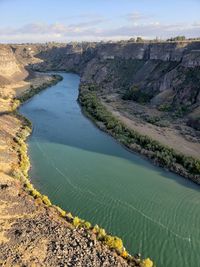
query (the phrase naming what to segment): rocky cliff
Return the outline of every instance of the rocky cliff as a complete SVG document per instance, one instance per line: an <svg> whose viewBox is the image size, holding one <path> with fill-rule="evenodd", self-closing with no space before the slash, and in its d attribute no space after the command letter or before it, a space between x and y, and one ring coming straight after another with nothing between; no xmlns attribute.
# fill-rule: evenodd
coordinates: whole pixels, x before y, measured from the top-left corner
<svg viewBox="0 0 200 267"><path fill-rule="evenodd" d="M0 85L6 84L21 80L25 79L25 78L27 75L27 73L23 67L20 63L16 58L15 53L15 51L13 51L12 47L7 45L0 45Z"/></svg>
<svg viewBox="0 0 200 267"><path fill-rule="evenodd" d="M111 43L91 43L87 42L83 43L53 44L55 43L3 46L0 47L0 83L4 83L17 78L22 78L25 72L22 66L26 68L38 70L60 70L76 72L80 74L82 83L92 83L98 86L98 91L105 95L118 94L121 98L161 110L164 112L184 118L187 125L199 130L200 124L200 42L188 42L138 43L126 41Z"/></svg>
<svg viewBox="0 0 200 267"><path fill-rule="evenodd" d="M42 59L43 63L35 67L41 69L49 69L75 71L81 74L83 82L91 82L96 83L106 90L121 91L122 95L127 90L131 90L133 86L137 87L144 99L139 100L150 103L157 106L164 105L170 109L179 108L184 110L188 108L191 113L199 105L200 93L199 85L200 79L200 42L168 43L144 43L119 42L115 43L98 43L70 44L60 47L55 46L50 48L41 46L36 56ZM132 96L134 99L134 91Z"/></svg>

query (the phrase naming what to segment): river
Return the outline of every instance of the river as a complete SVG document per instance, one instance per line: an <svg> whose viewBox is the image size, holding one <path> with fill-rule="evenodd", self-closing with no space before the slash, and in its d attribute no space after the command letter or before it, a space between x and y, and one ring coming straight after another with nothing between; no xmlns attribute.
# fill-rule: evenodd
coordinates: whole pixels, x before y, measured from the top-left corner
<svg viewBox="0 0 200 267"><path fill-rule="evenodd" d="M183 178L154 166L148 161L136 154L129 152L112 138L95 127L93 123L84 116L77 101L80 78L76 74L62 73L64 79L56 85L45 90L34 97L20 108L20 112L33 122L33 132L28 141L30 158L32 167L30 171L31 181L38 190L44 194L48 195L52 202L75 215L87 220L104 228L109 232L122 238L125 246L130 253L140 252L143 257L149 257L153 259L157 267L200 267L200 191L198 186Z"/></svg>

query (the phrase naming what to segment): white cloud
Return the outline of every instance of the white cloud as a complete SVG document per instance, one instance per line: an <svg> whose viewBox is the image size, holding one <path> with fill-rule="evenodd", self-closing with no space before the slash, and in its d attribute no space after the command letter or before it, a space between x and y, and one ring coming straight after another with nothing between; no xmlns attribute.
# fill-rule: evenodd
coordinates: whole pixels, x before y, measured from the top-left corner
<svg viewBox="0 0 200 267"><path fill-rule="evenodd" d="M185 35L188 37L200 37L200 23L196 22L192 24L188 25L184 24L162 24L158 22L144 23L137 22L119 27L106 29L103 27L99 27L103 20L99 19L88 21L84 21L83 23L71 24L67 25L59 23L52 24L38 23L27 24L21 27L17 28L0 28L0 38L1 42L34 42L59 41L64 42L72 40L109 40L128 39L132 37L140 36L148 38L156 38L154 37L168 38L172 36L181 35Z"/></svg>
<svg viewBox="0 0 200 267"><path fill-rule="evenodd" d="M126 18L131 21L137 21L144 20L154 17L152 16L143 14L139 12L133 12L128 14L127 13Z"/></svg>

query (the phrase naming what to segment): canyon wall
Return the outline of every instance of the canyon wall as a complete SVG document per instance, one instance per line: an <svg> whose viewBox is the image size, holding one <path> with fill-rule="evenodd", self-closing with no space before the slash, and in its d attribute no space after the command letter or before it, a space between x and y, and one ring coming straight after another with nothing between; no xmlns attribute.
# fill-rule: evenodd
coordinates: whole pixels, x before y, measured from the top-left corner
<svg viewBox="0 0 200 267"><path fill-rule="evenodd" d="M83 82L94 82L102 86L108 90L121 90L122 92L128 89L132 86L137 86L142 92L146 94L152 104L159 105L164 103L171 105L175 103L181 105L191 106L199 102L200 97L199 93L200 71L200 42L168 43L141 43L120 42L116 43L84 43L83 45L79 43L66 45L61 47L56 47L40 46L36 56L42 59L43 63L34 66L35 68L44 69L49 69L73 71L81 73Z"/></svg>
<svg viewBox="0 0 200 267"><path fill-rule="evenodd" d="M26 68L43 71L44 70L60 70L76 72L80 74L82 83L93 83L97 85L99 89L104 91L104 94L119 92L122 96L128 92L130 100L142 101L152 106L161 107L167 111L181 110L185 112L195 119L199 119L200 115L200 110L199 106L200 102L200 42L146 43L137 43L125 41L112 43L91 43L87 42L83 43L53 44L38 44L3 46L0 47L0 75L1 83L18 78L23 78L25 74L25 70L21 68L26 65ZM200 125L199 121L190 124ZM137 88L137 97L135 97L135 91Z"/></svg>
<svg viewBox="0 0 200 267"><path fill-rule="evenodd" d="M8 45L0 45L0 85L9 84L13 82L15 82L19 80L23 80L27 75L27 73L23 67L17 59L15 55L15 51L13 51L12 47Z"/></svg>

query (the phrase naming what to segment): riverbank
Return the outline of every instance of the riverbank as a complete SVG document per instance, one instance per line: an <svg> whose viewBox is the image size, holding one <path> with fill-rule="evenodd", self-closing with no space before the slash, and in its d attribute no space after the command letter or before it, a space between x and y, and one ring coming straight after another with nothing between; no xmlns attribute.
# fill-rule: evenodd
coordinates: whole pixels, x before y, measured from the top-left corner
<svg viewBox="0 0 200 267"><path fill-rule="evenodd" d="M191 180L196 183L200 185L200 161L192 157L186 156L177 152L173 149L168 147L149 137L141 134L129 128L112 114L100 101L92 85L85 85L83 84L80 88L79 101L82 106L84 110L100 129L104 130L115 138L121 143L131 150L139 153L152 160L154 164L160 166Z"/></svg>
<svg viewBox="0 0 200 267"><path fill-rule="evenodd" d="M37 88L32 88L11 101L9 105L10 109L5 116L9 116L11 124L13 120L16 120L16 128L9 137L9 148L14 156L16 161L10 160L11 168L4 173L2 171L1 188L2 191L0 204L2 217L1 224L4 228L1 232L1 241L0 246L1 250L0 257L0 261L3 266L9 266L15 264L30 264L30 262L43 266L53 266L70 262L73 266L77 264L92 266L148 266L144 264L151 264L150 260L144 261L131 257L124 249L122 241L118 238L106 234L105 230L96 226L92 227L90 223L73 216L69 213L62 210L58 207L53 206L47 196L41 195L31 184L28 177L28 172L30 165L27 153L26 139L31 131L31 123L26 119L15 112L20 103L27 100L35 94L49 86L59 81L60 77L54 77L51 83L42 85ZM89 260L87 254L91 255ZM45 251L42 254L37 252ZM9 117L4 117L5 121ZM8 128L13 128L10 124ZM64 248L62 244L67 244ZM35 255L40 255L40 259ZM123 258L118 256L120 254ZM18 179L10 178L14 177Z"/></svg>

